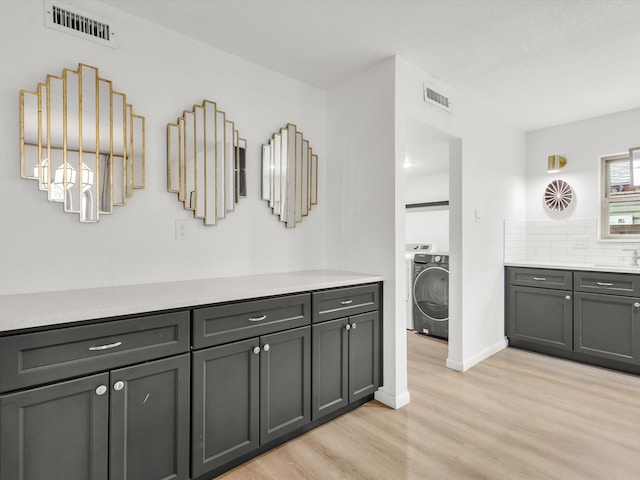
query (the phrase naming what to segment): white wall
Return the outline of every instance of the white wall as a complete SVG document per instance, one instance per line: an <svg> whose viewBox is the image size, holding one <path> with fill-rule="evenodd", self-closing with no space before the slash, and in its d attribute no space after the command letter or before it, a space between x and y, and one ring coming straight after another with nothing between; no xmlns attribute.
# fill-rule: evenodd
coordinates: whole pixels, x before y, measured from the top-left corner
<svg viewBox="0 0 640 480"><path fill-rule="evenodd" d="M449 252L449 209L447 205L439 207L430 207L406 209L405 226L405 238L407 243L431 243L436 245L439 252ZM407 177L405 185L405 204L445 201L449 201L449 173L445 172L416 177Z"/></svg>
<svg viewBox="0 0 640 480"><path fill-rule="evenodd" d="M4 74L0 80L0 102L4 107L0 120L0 142L4 161L0 163L0 214L5 225L0 256L0 294L105 286L319 268L326 267L325 232L327 228L327 165L332 161L327 149L326 119L327 97L326 93L94 1L66 1L109 21L117 33L117 50L44 27L43 1L2 1L4 23L0 33L0 61ZM50 74L61 75L63 68L76 68L80 62L98 67L102 77L113 81L114 88L125 93L135 112L146 117L147 149L146 189L136 191L125 207L115 207L113 215L103 215L97 224L80 224L76 215L63 212L60 204L50 203L34 181L20 179L19 120L19 89L32 90ZM241 200L235 211L214 227L205 227L182 208L176 194L166 192L166 124L205 99L216 100L248 143L247 162L248 198ZM287 230L260 199L260 145L287 122L296 123L319 157L319 203L296 229ZM188 219L190 241L174 240L175 219Z"/></svg>
<svg viewBox="0 0 640 480"><path fill-rule="evenodd" d="M534 131L527 134L527 220L584 219L595 219L599 214L598 191L598 157L602 155L625 152L630 148L640 146L640 108ZM543 193L548 183L557 178L564 179L574 190L574 201L566 214L554 214L547 209L543 201ZM546 172L548 155L557 154L567 157L567 164L560 172L552 174Z"/></svg>
<svg viewBox="0 0 640 480"><path fill-rule="evenodd" d="M404 203L402 168L400 163L394 161L396 155L394 139L395 119L394 92L395 60L391 58L376 65L329 92L328 125L331 162L328 166L327 181L331 186L331 195L328 199L328 215L330 220L327 224L328 266L337 268L365 272L375 272L385 276L383 307L384 384L375 396L390 406L399 407L410 401L407 389L405 314L398 315L398 304L405 304L395 299L404 299L405 272L404 259L404 212L399 216L396 206Z"/></svg>
<svg viewBox="0 0 640 480"><path fill-rule="evenodd" d="M426 208L424 209L410 209L406 211L405 224L405 237L406 243L426 243L433 244L438 252L445 253L449 251L449 209L445 207L437 209Z"/></svg>
<svg viewBox="0 0 640 480"><path fill-rule="evenodd" d="M449 200L450 196L449 191L449 172L439 172L420 176L407 176L405 181L404 192L404 196L406 204L415 203L419 203L443 201Z"/></svg>
<svg viewBox="0 0 640 480"><path fill-rule="evenodd" d="M504 218L522 218L525 214L525 157L525 133L479 109L474 103L404 60L398 57L396 75L397 123L396 127L397 159L404 158L404 123L409 117L458 138L450 142L450 313L448 366L460 370L465 370L506 345L504 334L503 225ZM426 79L451 98L453 106L451 115L422 101L423 83ZM396 215L405 207L398 203ZM475 222L476 210L480 216L480 223Z"/></svg>

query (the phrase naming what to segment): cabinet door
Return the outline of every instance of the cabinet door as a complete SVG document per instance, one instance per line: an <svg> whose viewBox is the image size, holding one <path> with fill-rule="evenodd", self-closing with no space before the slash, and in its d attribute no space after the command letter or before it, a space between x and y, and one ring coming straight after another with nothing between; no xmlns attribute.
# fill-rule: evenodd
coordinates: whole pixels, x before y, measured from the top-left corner
<svg viewBox="0 0 640 480"><path fill-rule="evenodd" d="M583 293L575 293L575 337L574 341L575 351L628 363L640 364L640 300L635 298Z"/></svg>
<svg viewBox="0 0 640 480"><path fill-rule="evenodd" d="M314 325L312 329L313 356L312 363L313 372L312 405L312 419L315 420L348 404L348 332L347 327L349 323L347 317Z"/></svg>
<svg viewBox="0 0 640 480"><path fill-rule="evenodd" d="M510 340L519 340L553 347L564 350L572 350L572 304L570 291L558 290L520 286L509 286L508 336Z"/></svg>
<svg viewBox="0 0 640 480"><path fill-rule="evenodd" d="M378 311L349 317L351 327L349 333L349 403L374 393L379 386L379 357L380 353L379 340L379 318Z"/></svg>
<svg viewBox="0 0 640 480"><path fill-rule="evenodd" d="M108 416L109 412L108 375L105 373L0 397L0 480L107 480L108 464ZM107 392L100 395L100 391Z"/></svg>
<svg viewBox="0 0 640 480"><path fill-rule="evenodd" d="M112 371L110 376L111 390L110 443L110 480L187 480L189 476L189 427L190 363L189 354Z"/></svg>
<svg viewBox="0 0 640 480"><path fill-rule="evenodd" d="M311 358L311 331L309 326L260 337L262 350L260 357L260 437L261 445L296 429L310 422Z"/></svg>
<svg viewBox="0 0 640 480"><path fill-rule="evenodd" d="M259 348L259 340L256 338L195 352L193 356L192 435L192 476L195 478L259 447L259 375L260 355L253 350Z"/></svg>

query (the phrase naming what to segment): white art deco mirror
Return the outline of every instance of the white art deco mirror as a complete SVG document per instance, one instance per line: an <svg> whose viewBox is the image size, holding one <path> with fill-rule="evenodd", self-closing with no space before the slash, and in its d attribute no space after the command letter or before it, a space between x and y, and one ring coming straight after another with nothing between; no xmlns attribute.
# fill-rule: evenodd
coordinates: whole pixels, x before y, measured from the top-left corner
<svg viewBox="0 0 640 480"><path fill-rule="evenodd" d="M232 120L227 119L224 111L218 110L215 102L204 100L202 105L195 105L191 111L185 110L175 124L168 124L167 129L168 175L168 191L177 193L186 210L193 211L194 216L203 220L205 225L212 226L232 212L240 197L246 197L246 140L240 138Z"/></svg>
<svg viewBox="0 0 640 480"><path fill-rule="evenodd" d="M304 139L302 133L298 131L296 125L288 124L278 132L274 133L268 145L263 145L262 154L262 198L269 202L269 206L273 211L288 228L294 228L297 223L301 222L303 217L308 215L313 205L317 205L318 165L318 157L313 152L308 140Z"/></svg>
<svg viewBox="0 0 640 480"><path fill-rule="evenodd" d="M37 180L40 190L47 191L49 201L62 203L65 212L78 214L81 222L98 222L100 214L112 214L114 205L124 205L135 189L145 188L145 118L133 113L133 106L127 103L125 94L115 91L111 81L101 78L97 68L79 63L78 70L64 69L61 76L47 75L45 83L38 83L36 91L20 90L21 178Z"/></svg>

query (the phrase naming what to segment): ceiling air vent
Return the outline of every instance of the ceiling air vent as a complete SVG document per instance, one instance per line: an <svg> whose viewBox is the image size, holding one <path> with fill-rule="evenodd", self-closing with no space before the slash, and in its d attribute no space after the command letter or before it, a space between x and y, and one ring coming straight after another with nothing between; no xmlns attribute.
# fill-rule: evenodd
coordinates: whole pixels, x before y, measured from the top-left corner
<svg viewBox="0 0 640 480"><path fill-rule="evenodd" d="M61 31L105 45L115 48L115 40L112 28L108 23L76 8L66 6L57 1L47 0L45 3L45 25L50 28Z"/></svg>
<svg viewBox="0 0 640 480"><path fill-rule="evenodd" d="M448 97L439 93L431 88L424 82L424 101L436 106L448 112L451 112L451 105Z"/></svg>

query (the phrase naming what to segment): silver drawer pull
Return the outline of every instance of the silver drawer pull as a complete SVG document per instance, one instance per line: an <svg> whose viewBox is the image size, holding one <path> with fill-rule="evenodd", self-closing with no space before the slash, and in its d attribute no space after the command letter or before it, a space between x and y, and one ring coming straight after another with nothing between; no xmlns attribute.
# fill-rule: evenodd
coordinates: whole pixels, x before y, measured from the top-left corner
<svg viewBox="0 0 640 480"><path fill-rule="evenodd" d="M248 321L253 322L258 322L266 319L267 317L267 315L266 314L259 317L249 318Z"/></svg>
<svg viewBox="0 0 640 480"><path fill-rule="evenodd" d="M636 308L640 308L640 303L636 302L635 302L633 306Z"/></svg>
<svg viewBox="0 0 640 480"><path fill-rule="evenodd" d="M91 351L99 351L111 349L119 346L123 344L120 340L119 342L115 342L110 344L95 346L89 347L90 352Z"/></svg>
<svg viewBox="0 0 640 480"><path fill-rule="evenodd" d="M546 277L533 277L533 280L538 281L546 281Z"/></svg>
<svg viewBox="0 0 640 480"><path fill-rule="evenodd" d="M598 286L604 286L609 287L613 286L613 283L597 282L596 282Z"/></svg>
<svg viewBox="0 0 640 480"><path fill-rule="evenodd" d="M352 299L348 300L345 300L340 302L342 306L343 305L348 305L354 302L353 301Z"/></svg>

